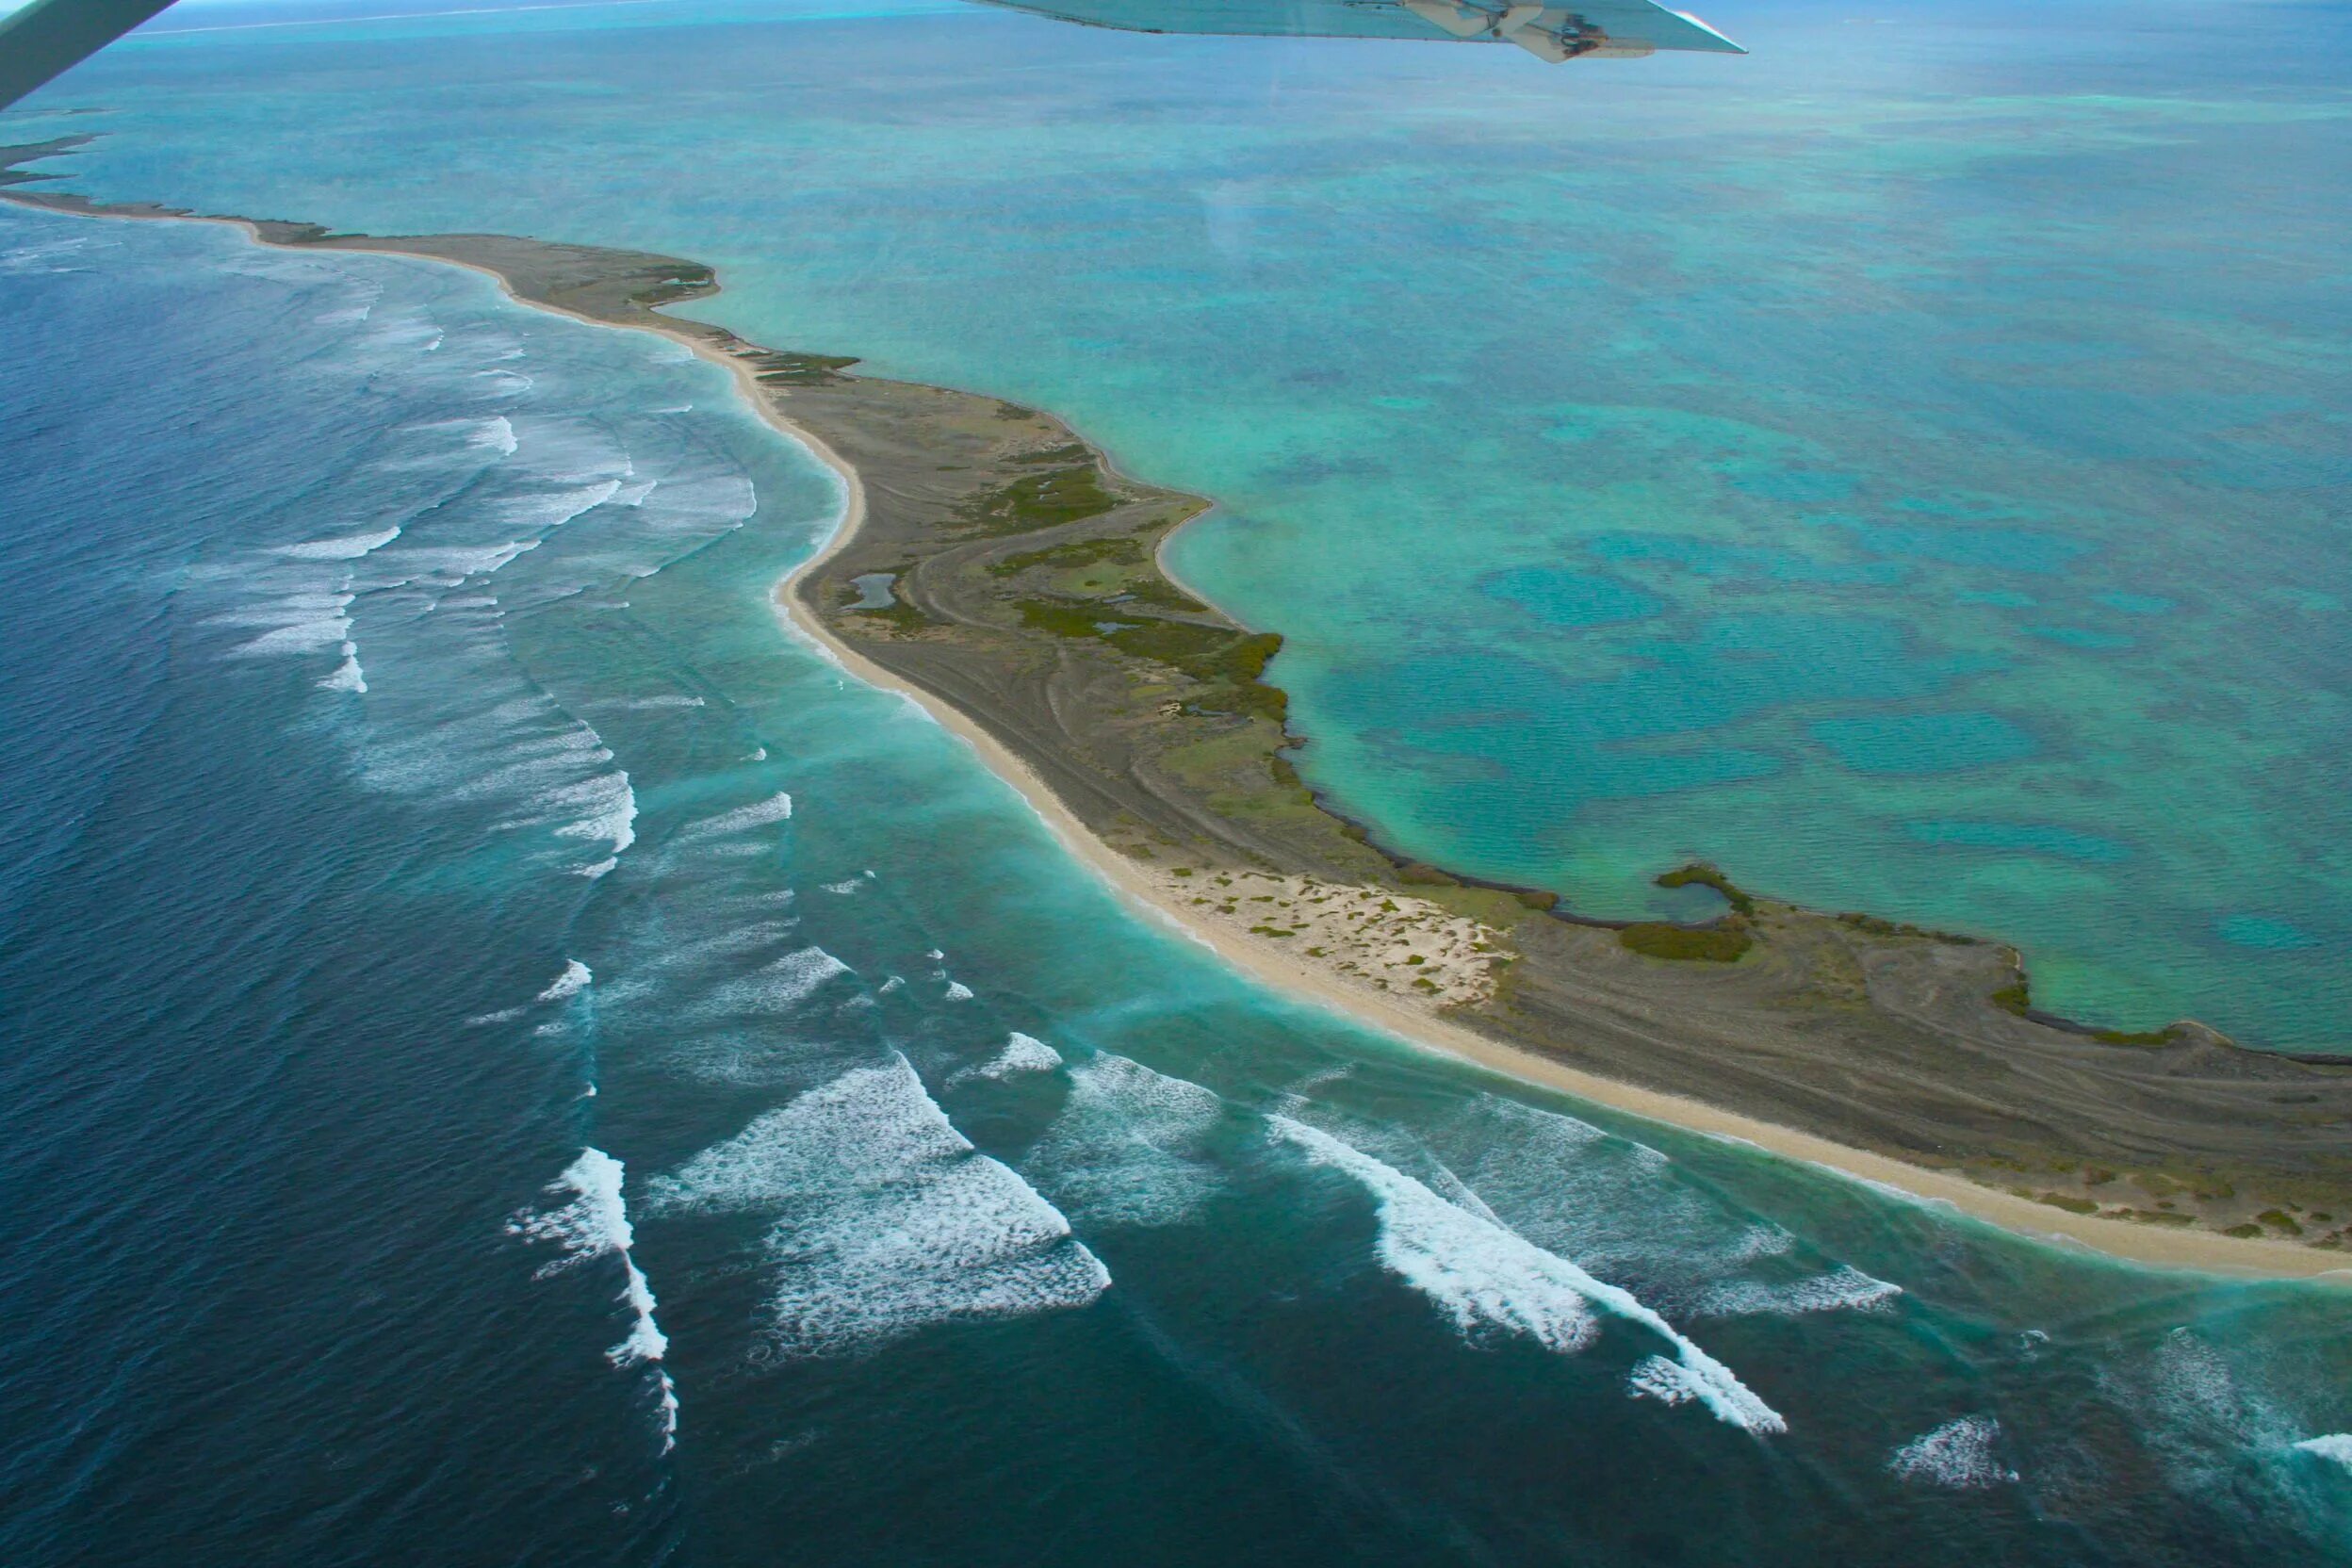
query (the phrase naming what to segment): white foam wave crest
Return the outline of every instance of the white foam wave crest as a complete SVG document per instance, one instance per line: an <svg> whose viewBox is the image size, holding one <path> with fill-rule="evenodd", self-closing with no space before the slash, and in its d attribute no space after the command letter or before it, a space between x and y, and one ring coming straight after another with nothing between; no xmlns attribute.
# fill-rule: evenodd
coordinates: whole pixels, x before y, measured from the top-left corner
<svg viewBox="0 0 2352 1568"><path fill-rule="evenodd" d="M1717 1283L1700 1292L1690 1306L1693 1316L1776 1315L1791 1316L1833 1311L1867 1311L1882 1307L1903 1294L1903 1288L1843 1264L1830 1272L1782 1283L1739 1281Z"/></svg>
<svg viewBox="0 0 2352 1568"><path fill-rule="evenodd" d="M242 609L206 618L209 625L269 629L231 649L231 656L242 658L313 654L348 644L351 624L346 612L355 597L350 591L294 591Z"/></svg>
<svg viewBox="0 0 2352 1568"><path fill-rule="evenodd" d="M316 683L320 689L364 694L368 690L362 666L357 657L357 645L347 641L341 645L342 662L335 670Z"/></svg>
<svg viewBox="0 0 2352 1568"><path fill-rule="evenodd" d="M370 347L390 350L412 350L422 353L439 348L445 335L439 324L419 314L405 314L386 321L373 324L362 340Z"/></svg>
<svg viewBox="0 0 2352 1568"><path fill-rule="evenodd" d="M696 839L726 836L747 831L791 819L793 808L792 798L789 792L780 792L764 800L691 823L685 830L685 835Z"/></svg>
<svg viewBox="0 0 2352 1568"><path fill-rule="evenodd" d="M2295 1449L2336 1463L2348 1471L2352 1471L2352 1433L2331 1433L2299 1441L2293 1445Z"/></svg>
<svg viewBox="0 0 2352 1568"><path fill-rule="evenodd" d="M536 1000L543 1003L560 1002L581 992L592 983L593 974L589 967L578 960L568 960L561 974L537 995Z"/></svg>
<svg viewBox="0 0 2352 1568"><path fill-rule="evenodd" d="M101 242L87 237L70 237L0 250L0 275L58 275L94 270L83 267L52 265L57 258L73 256L90 249L118 249L118 243L111 241Z"/></svg>
<svg viewBox="0 0 2352 1568"><path fill-rule="evenodd" d="M1887 1469L1904 1479L1953 1489L1980 1489L2018 1480L2018 1472L2001 1463L1994 1449L2001 1429L1994 1418L1973 1415L1950 1421L1897 1447L1887 1462Z"/></svg>
<svg viewBox="0 0 2352 1568"><path fill-rule="evenodd" d="M506 668L498 631L492 628L435 634L474 640L454 657L480 662L482 692L461 688L463 695L483 703L475 710L444 713L431 727L375 739L360 755L360 778L371 788L406 793L430 793L451 800L501 802L505 808L498 831L542 829L559 840L597 840L596 865L572 864L568 870L598 875L635 841L636 798L627 771L612 767L613 756L595 729ZM568 848L556 851L569 859L580 852Z"/></svg>
<svg viewBox="0 0 2352 1568"><path fill-rule="evenodd" d="M555 491L504 498L488 509L502 526L545 531L556 529L610 499L620 490L621 481L613 479Z"/></svg>
<svg viewBox="0 0 2352 1568"><path fill-rule="evenodd" d="M511 420L503 416L495 416L475 423L466 436L470 447L494 450L502 455L513 455L518 449L519 444Z"/></svg>
<svg viewBox="0 0 2352 1568"><path fill-rule="evenodd" d="M788 1010L808 1000L831 979L850 973L850 967L821 948L812 946L786 955L743 976L712 987L702 1004L704 1011L725 1013L774 1013Z"/></svg>
<svg viewBox="0 0 2352 1568"><path fill-rule="evenodd" d="M321 312L312 318L318 325L355 325L369 320L375 304L382 299L383 286L371 281L354 281L341 294L350 303Z"/></svg>
<svg viewBox="0 0 2352 1568"><path fill-rule="evenodd" d="M757 492L750 480L738 472L696 477L670 476L663 479L658 490L639 503L650 525L666 532L695 531L720 531L746 521L758 513Z"/></svg>
<svg viewBox="0 0 2352 1568"><path fill-rule="evenodd" d="M542 795L536 804L553 812L580 808L584 814L553 829L559 837L606 840L614 858L629 849L635 841L633 824L637 814L636 798L626 771L615 770L552 790Z"/></svg>
<svg viewBox="0 0 2352 1568"><path fill-rule="evenodd" d="M453 546L400 551L399 564L420 580L439 580L451 587L472 577L493 575L525 553L539 547L543 541L535 538L476 546Z"/></svg>
<svg viewBox="0 0 2352 1568"><path fill-rule="evenodd" d="M647 1189L661 1210L777 1210L780 1218L766 1238L766 1260L775 1272L771 1331L777 1350L792 1357L861 1353L925 1326L952 1321L1004 1318L1085 1306L1109 1286L1109 1272L1073 1235L1065 1217L1007 1166L980 1152L954 1128L903 1055L888 1065L856 1070L757 1119L734 1138L706 1151Z"/></svg>
<svg viewBox="0 0 2352 1568"><path fill-rule="evenodd" d="M1050 1192L1091 1223L1162 1226L1187 1221L1217 1185L1216 1173L1200 1160L1206 1137L1224 1117L1219 1097L1200 1086L1158 1072L1123 1056L1102 1053L1072 1069L1070 1097L1026 1163Z"/></svg>
<svg viewBox="0 0 2352 1568"><path fill-rule="evenodd" d="M238 657L261 657L315 652L329 647L338 647L348 640L352 626L347 617L335 616L284 627L239 645L232 651Z"/></svg>
<svg viewBox="0 0 2352 1568"><path fill-rule="evenodd" d="M760 916L707 937L675 939L663 947L662 965L690 972L723 967L717 962L780 944L789 939L800 923L792 918L775 919L766 912L772 906L757 904L750 906ZM818 950L818 957L808 960L823 968L831 957ZM847 972L845 965L839 971L826 970L827 973ZM723 911L714 906L713 915Z"/></svg>
<svg viewBox="0 0 2352 1568"><path fill-rule="evenodd" d="M380 531L277 547L274 553L289 559L315 561L339 561L358 559L390 543L402 532L401 525L397 524Z"/></svg>
<svg viewBox="0 0 2352 1568"><path fill-rule="evenodd" d="M339 614L353 601L354 595L339 588L333 590L318 588L286 592L230 612L206 617L206 625L246 628L276 628L304 625Z"/></svg>
<svg viewBox="0 0 2352 1568"><path fill-rule="evenodd" d="M1501 1096L1482 1095L1431 1134L1430 1144L1511 1229L1549 1250L1581 1259L1591 1267L1640 1282L1643 1295L1679 1315L1722 1316L1767 1313L1790 1314L1883 1306L1902 1294L1899 1287L1842 1266L1809 1278L1786 1279L1799 1270L1794 1262L1773 1262L1795 1250L1796 1238L1680 1178L1673 1162L1659 1152L1573 1118Z"/></svg>
<svg viewBox="0 0 2352 1568"><path fill-rule="evenodd" d="M662 1388L660 1408L664 1452L673 1445L678 1420L674 1384L656 1365L665 1358L669 1343L656 1321L657 1301L647 1279L632 1256L634 1237L623 1195L625 1169L622 1162L593 1147L586 1148L547 1189L549 1195L568 1200L554 1207L518 1213L509 1220L508 1232L533 1243L553 1244L561 1250L558 1257L537 1269L538 1278L551 1278L598 1257L616 1256L623 1267L623 1286L615 1298L627 1308L630 1324L623 1338L605 1352L614 1367L654 1366Z"/></svg>
<svg viewBox="0 0 2352 1568"><path fill-rule="evenodd" d="M1380 1212L1379 1255L1383 1265L1443 1309L1466 1337L1496 1330L1526 1334L1554 1352L1572 1353L1589 1346L1598 1330L1576 1269L1493 1222L1447 1202L1418 1182L1323 1132L1285 1116L1268 1119L1271 1132L1301 1150L1313 1163L1345 1170L1372 1191Z"/></svg>
<svg viewBox="0 0 2352 1568"><path fill-rule="evenodd" d="M662 1438L662 1451L666 1454L674 1449L679 1425L680 1406L674 1380L665 1369L658 1372L658 1394L657 1414Z"/></svg>
<svg viewBox="0 0 2352 1568"><path fill-rule="evenodd" d="M2137 1411L2148 1440L2167 1460L2175 1484L2198 1488L2222 1483L2229 1468L2223 1455L2284 1450L2294 1446L2305 1426L2277 1396L2260 1362L2243 1367L2220 1346L2185 1325L2166 1332L2147 1363L2135 1368L2128 1364L2102 1368L2102 1380L2119 1388ZM2230 1346L2236 1357L2247 1359L2242 1347Z"/></svg>
<svg viewBox="0 0 2352 1568"><path fill-rule="evenodd" d="M953 1003L969 1001L974 999L975 993L971 988L959 982L950 981L943 994L943 1000Z"/></svg>
<svg viewBox="0 0 2352 1568"><path fill-rule="evenodd" d="M1063 1057L1051 1046L1026 1034L1012 1032L1003 1049L987 1062L960 1070L950 1078L951 1084L976 1079L999 1081L1022 1073L1054 1070L1063 1065ZM894 976L880 988L886 992L901 988L903 981Z"/></svg>
<svg viewBox="0 0 2352 1568"><path fill-rule="evenodd" d="M1493 1217L1449 1202L1424 1184L1328 1133L1284 1116L1268 1119L1273 1134L1298 1147L1312 1162L1346 1171L1373 1192L1381 1223L1377 1250L1384 1266L1447 1313L1466 1338L1495 1331L1525 1334L1556 1353L1574 1353L1590 1344L1598 1329L1592 1308L1598 1307L1658 1334L1674 1348L1672 1387L1701 1402L1718 1418L1754 1433L1784 1432L1787 1423L1730 1371L1629 1292L1601 1281L1573 1263L1528 1242ZM1659 1393L1661 1375L1638 1368L1633 1393Z"/></svg>

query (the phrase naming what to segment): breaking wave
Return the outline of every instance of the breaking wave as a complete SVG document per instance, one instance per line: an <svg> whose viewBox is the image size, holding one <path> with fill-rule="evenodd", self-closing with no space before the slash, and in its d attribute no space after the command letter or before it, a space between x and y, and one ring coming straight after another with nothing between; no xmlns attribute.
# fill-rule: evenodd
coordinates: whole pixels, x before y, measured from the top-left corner
<svg viewBox="0 0 2352 1568"><path fill-rule="evenodd" d="M789 792L780 792L767 799L694 822L684 830L685 836L696 839L729 836L789 820L792 813L792 798Z"/></svg>
<svg viewBox="0 0 2352 1568"><path fill-rule="evenodd" d="M1996 1419L1973 1415L1952 1420L1898 1447L1887 1461L1887 1469L1904 1479L1955 1489L1978 1489L2018 1480L2017 1472L2001 1464L1994 1452L2001 1429Z"/></svg>
<svg viewBox="0 0 2352 1568"><path fill-rule="evenodd" d="M887 1065L856 1070L757 1119L735 1137L702 1152L648 1189L661 1210L773 1211L778 1219L765 1239L766 1262L775 1273L768 1332L776 1353L792 1357L859 1354L925 1326L951 1321L1005 1318L1086 1305L1110 1285L1109 1272L1072 1234L1065 1217L1009 1168L974 1149L951 1124L903 1055Z"/></svg>
<svg viewBox="0 0 2352 1568"><path fill-rule="evenodd" d="M358 559L392 542L403 531L399 524L383 531L296 544L278 547L275 553L290 559L318 561L338 561Z"/></svg>
<svg viewBox="0 0 2352 1568"><path fill-rule="evenodd" d="M319 689L363 694L368 690L362 666L357 657L357 645L347 641L341 645L342 662L335 670L317 683Z"/></svg>
<svg viewBox="0 0 2352 1568"><path fill-rule="evenodd" d="M1689 1310L1697 1316L1794 1315L1835 1311L1878 1309L1903 1294L1902 1287L1844 1265L1827 1273L1783 1283L1739 1281L1715 1284L1699 1293Z"/></svg>
<svg viewBox="0 0 2352 1568"><path fill-rule="evenodd" d="M1010 1034L1004 1047L987 1062L960 1070L951 1077L950 1084L975 1079L1001 1080L1021 1073L1054 1070L1063 1065L1063 1057L1048 1044L1025 1034L1015 1032ZM904 981L893 975L881 989L888 991L903 987Z"/></svg>
<svg viewBox="0 0 2352 1568"><path fill-rule="evenodd" d="M545 1003L562 1001L578 994L592 983L593 975L588 966L577 960L568 960L563 972L537 996L536 1000Z"/></svg>
<svg viewBox="0 0 2352 1568"><path fill-rule="evenodd" d="M529 1242L558 1246L560 1254L537 1270L537 1278L551 1278L599 1257L616 1257L623 1268L623 1286L615 1298L629 1309L629 1326L624 1337L605 1352L614 1367L649 1366L660 1384L659 1412L665 1452L674 1446L678 1408L674 1384L659 1366L669 1346L655 1318L657 1302L646 1277L632 1259L633 1234L623 1197L625 1171L622 1162L593 1147L584 1150L547 1189L550 1196L569 1198L556 1207L520 1212L509 1220L508 1231Z"/></svg>
<svg viewBox="0 0 2352 1568"><path fill-rule="evenodd" d="M560 809L579 806L586 814L553 829L558 837L607 840L613 857L627 850L636 840L633 825L637 813L636 799L627 773L617 769L548 792L539 804Z"/></svg>
<svg viewBox="0 0 2352 1568"><path fill-rule="evenodd" d="M829 981L851 972L850 967L818 946L792 952L741 977L711 987L703 1004L705 1011L737 1013L772 1013L786 1010L807 1000Z"/></svg>
<svg viewBox="0 0 2352 1568"><path fill-rule="evenodd" d="M1527 1335L1556 1353L1573 1353L1587 1347L1597 1333L1596 1306L1655 1332L1674 1348L1669 1375L1645 1362L1635 1370L1632 1392L1677 1403L1695 1398L1724 1422L1759 1434L1785 1431L1787 1423L1725 1367L1627 1291L1596 1279L1573 1263L1530 1243L1494 1218L1450 1202L1421 1183L1327 1133L1286 1117L1270 1118L1272 1133L1298 1147L1314 1163L1344 1170L1370 1189L1378 1205L1380 1226L1378 1251L1383 1265L1440 1307L1468 1338L1496 1331Z"/></svg>
<svg viewBox="0 0 2352 1568"><path fill-rule="evenodd" d="M2295 1449L2331 1462L2352 1472L2352 1433L2331 1433L2300 1441L2293 1445Z"/></svg>
<svg viewBox="0 0 2352 1568"><path fill-rule="evenodd" d="M512 455L517 450L518 443L511 419L503 416L495 416L481 421L467 433L466 439L469 446L496 450L502 455Z"/></svg>
<svg viewBox="0 0 2352 1568"><path fill-rule="evenodd" d="M1216 1093L1190 1082L1167 1076L1122 1056L1102 1053L1072 1069L1070 1097L1026 1163L1054 1195L1091 1222L1152 1226L1179 1223L1189 1217L1217 1184L1215 1171L1198 1161L1206 1136L1222 1119L1225 1108ZM1013 1055L1017 1048L1010 1046L997 1060Z"/></svg>

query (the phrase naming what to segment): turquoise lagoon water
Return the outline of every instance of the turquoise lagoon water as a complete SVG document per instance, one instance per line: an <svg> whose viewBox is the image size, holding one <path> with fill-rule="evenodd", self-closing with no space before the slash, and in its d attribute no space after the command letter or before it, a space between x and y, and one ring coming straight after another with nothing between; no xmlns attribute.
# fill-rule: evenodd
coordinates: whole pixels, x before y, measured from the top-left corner
<svg viewBox="0 0 2352 1568"><path fill-rule="evenodd" d="M1309 778L1406 850L1623 915L1658 906L1648 877L1694 854L1769 891L2015 939L2030 954L2044 1004L2133 1027L2191 1014L2275 1047L2342 1044L2352 1002L2345 551L2347 304L2342 273L2352 31L2340 6L2090 5L1992 11L1745 5L1713 17L1756 55L1545 70L1508 49L1130 38L970 8L641 6L295 28L250 25L283 11L204 5L42 93L20 133L105 132L73 168L82 189L379 230L489 228L657 247L717 263L729 291L704 312L764 341L862 354L878 369L989 390L1064 411L1137 471L1224 503L1175 550L1184 574L1251 622L1282 630Z"/></svg>
<svg viewBox="0 0 2352 1568"><path fill-rule="evenodd" d="M2178 1280L2066 1255L1746 1150L1625 1122L1413 1054L1249 987L1080 874L1019 799L909 704L849 681L774 619L769 587L832 526L831 479L739 409L726 378L662 341L520 311L474 275L400 259L270 253L221 227L76 220L0 209L0 514L8 519L1 752L10 858L0 906L0 1200L11 1217L0 1552L12 1563L743 1562L2196 1563L2352 1560L2352 1369L2336 1290Z"/></svg>

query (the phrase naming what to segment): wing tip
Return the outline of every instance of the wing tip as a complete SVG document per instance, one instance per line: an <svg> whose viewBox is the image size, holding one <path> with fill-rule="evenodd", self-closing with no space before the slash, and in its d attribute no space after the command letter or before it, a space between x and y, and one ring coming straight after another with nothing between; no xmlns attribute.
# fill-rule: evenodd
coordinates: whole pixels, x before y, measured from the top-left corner
<svg viewBox="0 0 2352 1568"><path fill-rule="evenodd" d="M1744 56L1751 52L1698 16L1686 11L1674 10L1669 13L1698 29L1721 45L1721 49L1707 49L1703 52L1725 52Z"/></svg>

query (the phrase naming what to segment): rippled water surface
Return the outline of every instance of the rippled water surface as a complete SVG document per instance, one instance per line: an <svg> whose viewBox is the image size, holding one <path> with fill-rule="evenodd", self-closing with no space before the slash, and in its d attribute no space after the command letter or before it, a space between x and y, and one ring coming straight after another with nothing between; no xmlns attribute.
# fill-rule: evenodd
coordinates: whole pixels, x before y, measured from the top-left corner
<svg viewBox="0 0 2352 1568"><path fill-rule="evenodd" d="M265 253L222 227L64 219L0 214L0 499L9 526L3 765L11 858L0 904L0 1194L18 1229L7 1261L6 1555L11 1562L1036 1562L2282 1561L2344 1552L2352 1495L2342 1303L2311 1287L2195 1285L2067 1257L1733 1147L1666 1135L1410 1055L1253 989L1115 905L966 752L903 701L851 683L773 618L769 586L831 526L832 480L739 410L723 377L663 342L518 311L476 276L395 259Z"/></svg>
<svg viewBox="0 0 2352 1568"><path fill-rule="evenodd" d="M1101 890L974 759L906 703L858 685L778 626L769 591L834 525L835 483L674 345L517 310L477 276L397 258L264 252L222 227L77 220L0 210L0 1196L16 1233L1 1270L0 1555L12 1562L2262 1563L2352 1560L2352 1370L2336 1291L2166 1279L2059 1253L1740 1148L1672 1134L1416 1056L1246 985ZM612 9L184 36L127 48L0 121L1 140L102 129L76 178L93 191L380 229L501 228L676 250L727 270L715 313L760 336L1054 404L1150 475L1227 498L1182 564L1222 598L1286 632L1318 778L1413 841L1631 904L1643 870L1688 843L1772 886L1956 920L1995 913L2078 998L2257 997L2278 1039L2329 1028L2330 684L2344 649L2324 525L2342 494L2319 233L2331 210L2325 8L2244 14L2313 29L2255 92L2166 32L2063 43L2102 94L2063 92L1987 32L1812 29L1744 90L1674 61L1642 77L1544 73L1511 52L1119 40L981 12ZM2208 280L2223 156L2242 213L2227 302Z"/></svg>

